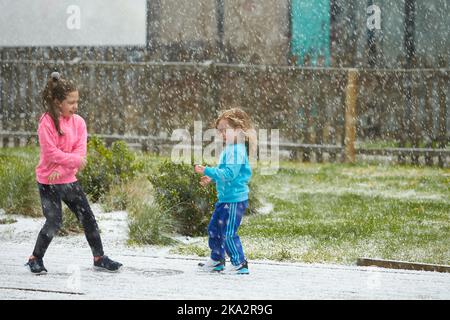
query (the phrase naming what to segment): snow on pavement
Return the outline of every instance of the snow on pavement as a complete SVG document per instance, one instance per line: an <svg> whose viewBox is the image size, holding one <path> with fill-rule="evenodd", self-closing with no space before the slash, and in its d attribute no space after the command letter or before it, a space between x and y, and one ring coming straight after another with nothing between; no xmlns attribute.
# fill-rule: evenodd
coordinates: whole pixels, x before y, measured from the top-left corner
<svg viewBox="0 0 450 320"><path fill-rule="evenodd" d="M39 276L31 274L24 265L33 248L35 239L44 220L14 216L18 223L0 226L0 265L3 271L0 277L0 299L171 299L175 300L188 299L220 300L265 299L297 300L306 299L450 299L450 273L383 269L372 267L364 267L320 264L284 263L269 261L249 261L251 275L209 274L197 270L197 262L204 260L198 257L174 255L169 253L170 248L152 246L132 247L126 246L126 212L101 213L98 207L93 206L102 233L102 237L106 254L124 264L123 270L119 273L110 273L95 271L92 267L91 252L83 235L55 238L50 246L44 259L48 274Z"/></svg>

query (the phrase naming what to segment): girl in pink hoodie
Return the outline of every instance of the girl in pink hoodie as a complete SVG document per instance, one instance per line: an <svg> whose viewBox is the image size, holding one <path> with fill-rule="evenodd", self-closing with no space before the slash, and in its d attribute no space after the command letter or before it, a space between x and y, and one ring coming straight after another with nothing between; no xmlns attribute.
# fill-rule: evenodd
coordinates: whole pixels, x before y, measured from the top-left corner
<svg viewBox="0 0 450 320"><path fill-rule="evenodd" d="M76 216L83 226L86 238L91 248L94 258L94 267L110 271L118 271L122 265L104 255L102 244L97 223L86 197L76 177L76 173L84 168L86 164L87 131L85 121L77 114L79 95L77 88L72 82L62 79L58 72L53 72L43 92L43 103L46 111L39 119L38 134L40 149L40 160L36 170L36 175L43 211L46 221L38 236L33 252L26 264L32 273L43 273L47 271L43 263L43 257L50 243L62 224L62 212L61 201L63 201Z"/></svg>

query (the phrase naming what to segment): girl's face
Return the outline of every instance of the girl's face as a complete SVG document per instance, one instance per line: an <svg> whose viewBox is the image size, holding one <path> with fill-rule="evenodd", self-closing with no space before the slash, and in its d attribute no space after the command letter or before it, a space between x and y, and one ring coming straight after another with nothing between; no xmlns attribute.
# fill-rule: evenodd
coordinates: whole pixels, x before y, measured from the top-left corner
<svg viewBox="0 0 450 320"><path fill-rule="evenodd" d="M77 112L78 106L79 96L79 92L77 91L71 91L67 96L62 102L55 100L55 102L60 111L62 117L68 118L72 116Z"/></svg>
<svg viewBox="0 0 450 320"><path fill-rule="evenodd" d="M235 143L238 137L241 130L242 129L234 129L231 127L226 119L221 119L218 124L217 129L222 136L222 137L225 142L225 143L230 144Z"/></svg>

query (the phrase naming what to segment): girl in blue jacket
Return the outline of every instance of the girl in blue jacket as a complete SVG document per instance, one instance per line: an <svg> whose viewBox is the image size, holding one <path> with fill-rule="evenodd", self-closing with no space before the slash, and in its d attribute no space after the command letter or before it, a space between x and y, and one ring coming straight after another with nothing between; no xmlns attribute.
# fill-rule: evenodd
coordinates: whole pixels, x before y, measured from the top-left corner
<svg viewBox="0 0 450 320"><path fill-rule="evenodd" d="M254 139L253 130L249 116L238 107L221 112L214 125L221 135L226 145L220 156L218 165L214 167L196 165L194 169L196 173L203 174L199 183L204 186L211 182L215 182L218 195L218 199L208 227L209 245L211 252L210 258L204 263L198 264L203 270L222 272L225 267L225 251L230 258L231 266L227 271L239 274L249 274L248 263L245 257L240 239L237 232L248 205L249 182L252 174L248 156L248 150L246 146L253 145Z"/></svg>

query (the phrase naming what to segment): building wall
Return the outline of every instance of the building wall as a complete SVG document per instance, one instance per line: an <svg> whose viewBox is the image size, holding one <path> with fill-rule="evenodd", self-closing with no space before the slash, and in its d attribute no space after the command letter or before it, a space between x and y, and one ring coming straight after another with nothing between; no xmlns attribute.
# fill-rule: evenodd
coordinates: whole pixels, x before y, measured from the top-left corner
<svg viewBox="0 0 450 320"><path fill-rule="evenodd" d="M166 52L166 56L173 56L169 51L184 49L191 52L193 48L209 52L200 56L206 59L212 59L224 62L241 63L286 64L289 54L289 0L268 1L246 0L225 0L221 1L215 0L159 0L158 14L153 17L158 20L157 25L158 33L153 35ZM220 30L219 23L223 26L222 35ZM222 46L220 49L219 42Z"/></svg>
<svg viewBox="0 0 450 320"><path fill-rule="evenodd" d="M195 61L213 60L220 62L283 65L293 64L291 57L291 10L294 0L146 0L149 11L147 36L148 40L148 52L144 46L108 46L107 42L89 43L83 48L81 42L69 42L59 46L51 42L46 46L36 46L31 49L44 57L51 56L45 52L75 49L82 59L109 59L101 52L118 50L125 53L111 56L132 60ZM381 30L374 30L374 37L376 49L375 67L396 68L405 66L404 29L404 12L405 0L330 0L330 37L331 67L365 67L369 65L367 17L367 8L371 2L381 8ZM450 2L446 0L416 0L416 43L417 67L438 66L441 60L448 66L450 59ZM40 15L37 11L27 12L20 3L9 0L0 0L0 6L7 13L2 16L3 25L7 26L16 21L20 21L39 34L41 29L26 17ZM92 17L92 11L105 11L97 8L95 1L89 2L84 0L79 2L83 17L87 14ZM132 11L118 15L110 15L115 27L117 19L123 19L124 29L136 16ZM34 44L30 42L29 47L24 44L2 43L4 56L10 56L10 48L15 45L28 49ZM61 3L61 14L53 11L63 25L67 15ZM118 39L120 35L109 32L106 39ZM96 19L83 20L83 29L88 29L90 22ZM11 55L19 59L22 54L18 50ZM46 21L45 15L41 15L41 20ZM80 46L71 48L70 43ZM111 6L110 11L118 6ZM71 2L64 1L65 6ZM141 23L141 29L146 27Z"/></svg>
<svg viewBox="0 0 450 320"><path fill-rule="evenodd" d="M422 65L438 65L440 56L447 62L447 67L450 62L450 2L447 0L433 0L429 1L417 1L417 14L416 25L418 30L416 42L417 50L417 54L422 60L426 60L426 62L422 61Z"/></svg>
<svg viewBox="0 0 450 320"><path fill-rule="evenodd" d="M369 0L333 0L335 8L332 24L332 57L335 66L368 66L368 30L366 24L368 16L366 10L370 2ZM450 17L448 13L450 6L449 0L416 0L415 39L417 67L437 65L440 55L449 63L450 53ZM375 42L377 50L376 59L376 67L399 68L404 66L406 54L404 44L405 26L405 0L372 0L372 3L380 7L381 11L381 29L374 31Z"/></svg>
<svg viewBox="0 0 450 320"><path fill-rule="evenodd" d="M217 39L216 0L161 0L160 9L160 35L161 44L166 45L176 42L188 43L199 42L214 44Z"/></svg>
<svg viewBox="0 0 450 320"><path fill-rule="evenodd" d="M225 0L224 13L224 37L225 45L235 52L235 56L236 62L247 62L267 64L287 64L289 49L289 0L268 1L246 0Z"/></svg>

